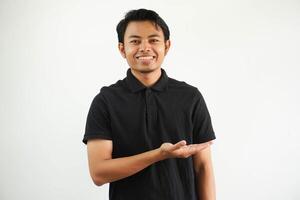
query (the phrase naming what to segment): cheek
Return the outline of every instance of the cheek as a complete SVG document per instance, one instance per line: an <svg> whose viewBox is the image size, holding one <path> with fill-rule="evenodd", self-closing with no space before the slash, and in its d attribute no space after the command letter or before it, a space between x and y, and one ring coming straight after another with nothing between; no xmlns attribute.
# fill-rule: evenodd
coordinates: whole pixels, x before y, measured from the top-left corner
<svg viewBox="0 0 300 200"><path fill-rule="evenodd" d="M135 54L136 50L136 48L128 47L125 48L125 52L128 56L129 55Z"/></svg>
<svg viewBox="0 0 300 200"><path fill-rule="evenodd" d="M157 48L157 52L161 53L159 54L164 54L165 50L165 46L159 46L161 47Z"/></svg>
<svg viewBox="0 0 300 200"><path fill-rule="evenodd" d="M161 58L163 57L165 53L165 49L164 48L160 48L158 49L157 50L157 54L159 55L159 59L163 59Z"/></svg>

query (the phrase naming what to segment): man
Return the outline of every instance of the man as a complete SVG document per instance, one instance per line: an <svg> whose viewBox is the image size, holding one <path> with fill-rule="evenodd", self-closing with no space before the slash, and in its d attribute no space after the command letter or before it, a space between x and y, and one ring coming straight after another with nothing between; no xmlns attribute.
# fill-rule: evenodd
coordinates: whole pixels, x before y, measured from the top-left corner
<svg viewBox="0 0 300 200"><path fill-rule="evenodd" d="M89 168L91 177L95 185L99 186L110 182L109 198L113 200L215 200L215 190L213 170L210 149L211 141L216 138L212 127L210 116L203 98L198 89L184 82L169 78L161 65L170 47L169 32L168 26L156 12L144 9L129 11L123 20L118 23L117 30L119 42L118 47L121 54L126 60L130 67L127 71L127 77L109 86L102 87L100 91L93 100L87 117L86 128L83 141L87 145Z"/></svg>

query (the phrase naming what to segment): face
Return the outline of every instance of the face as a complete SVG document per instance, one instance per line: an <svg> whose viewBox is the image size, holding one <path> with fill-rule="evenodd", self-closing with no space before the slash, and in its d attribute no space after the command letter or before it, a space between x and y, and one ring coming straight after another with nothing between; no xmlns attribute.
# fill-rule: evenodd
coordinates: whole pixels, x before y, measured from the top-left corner
<svg viewBox="0 0 300 200"><path fill-rule="evenodd" d="M121 54L127 61L127 62L132 69L144 73L148 73L160 69L162 63L169 49L170 45L170 41L168 39L165 43L163 32L159 26L155 27L153 23L149 21L134 21L129 23L126 29L124 36L124 44L119 42L119 49Z"/></svg>

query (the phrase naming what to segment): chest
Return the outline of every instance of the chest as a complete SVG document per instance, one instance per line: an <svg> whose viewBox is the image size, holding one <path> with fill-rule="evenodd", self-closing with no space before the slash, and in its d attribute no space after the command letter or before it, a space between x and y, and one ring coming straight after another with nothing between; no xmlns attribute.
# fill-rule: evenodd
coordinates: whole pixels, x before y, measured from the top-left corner
<svg viewBox="0 0 300 200"><path fill-rule="evenodd" d="M191 100L183 96L155 93L145 93L147 92L137 95L127 96L126 98L120 97L119 102L111 102L111 107L110 111L111 119L111 124L115 150L117 154L121 153L124 156L139 153L159 147L164 142L168 142L175 143L183 139L189 141L191 140L192 126L191 116L193 108Z"/></svg>

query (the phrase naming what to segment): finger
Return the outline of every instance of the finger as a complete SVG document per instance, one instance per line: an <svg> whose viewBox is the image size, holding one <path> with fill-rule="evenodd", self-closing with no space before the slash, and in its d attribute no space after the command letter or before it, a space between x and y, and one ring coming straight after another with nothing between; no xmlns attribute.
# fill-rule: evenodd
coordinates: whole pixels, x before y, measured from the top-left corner
<svg viewBox="0 0 300 200"><path fill-rule="evenodd" d="M172 146L170 149L171 151L172 149L172 151L180 148L186 145L186 141L184 140L182 140Z"/></svg>
<svg viewBox="0 0 300 200"><path fill-rule="evenodd" d="M204 142L206 143L198 143L187 145L188 147L192 147L205 146L209 145L209 142Z"/></svg>
<svg viewBox="0 0 300 200"><path fill-rule="evenodd" d="M183 150L182 154L184 158L190 157L190 156L194 154L198 151L200 150L198 150L196 145L189 145L187 148L183 149Z"/></svg>
<svg viewBox="0 0 300 200"><path fill-rule="evenodd" d="M201 150L209 146L209 144L207 143L203 143L199 144L196 144L195 147L197 150Z"/></svg>
<svg viewBox="0 0 300 200"><path fill-rule="evenodd" d="M189 145L189 151L194 152L192 151L197 151L198 145L199 144L191 144L193 145Z"/></svg>
<svg viewBox="0 0 300 200"><path fill-rule="evenodd" d="M182 147L179 149L177 150L184 154L191 154L189 153L193 152L197 150L196 146L197 147L195 144L190 144L192 145L186 145Z"/></svg>

